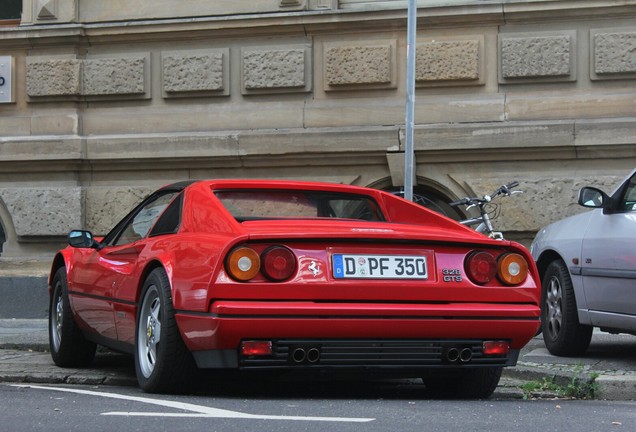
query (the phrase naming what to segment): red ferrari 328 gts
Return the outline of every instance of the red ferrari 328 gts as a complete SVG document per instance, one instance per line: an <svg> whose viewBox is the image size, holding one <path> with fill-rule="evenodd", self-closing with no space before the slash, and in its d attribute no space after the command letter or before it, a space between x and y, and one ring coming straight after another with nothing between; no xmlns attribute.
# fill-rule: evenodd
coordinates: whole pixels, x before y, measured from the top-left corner
<svg viewBox="0 0 636 432"><path fill-rule="evenodd" d="M409 377L421 377L433 394L474 398L488 397L497 387L503 366L515 366L520 350L538 330L540 286L535 265L525 248L512 242L489 239L449 219L399 197L377 190L346 185L285 181L213 180L182 182L163 187L144 200L103 238L96 238L88 231L70 231L69 246L55 256L50 277L50 348L54 363L63 367L88 365L94 358L97 343L133 355L140 388L148 392L182 391L198 368L257 370L312 370L388 372Z"/></svg>

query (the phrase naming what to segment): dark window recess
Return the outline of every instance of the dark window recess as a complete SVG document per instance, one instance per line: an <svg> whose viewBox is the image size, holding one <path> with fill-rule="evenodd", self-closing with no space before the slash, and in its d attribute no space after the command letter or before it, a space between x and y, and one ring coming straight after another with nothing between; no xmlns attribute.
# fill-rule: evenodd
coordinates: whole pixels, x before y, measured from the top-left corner
<svg viewBox="0 0 636 432"><path fill-rule="evenodd" d="M0 20L9 20L20 19L22 11L22 0L0 0Z"/></svg>
<svg viewBox="0 0 636 432"><path fill-rule="evenodd" d="M181 211L183 198L183 194L180 194L177 198L173 200L160 217L154 226L149 236L155 236L165 234L171 234L176 233L180 225L181 219Z"/></svg>
<svg viewBox="0 0 636 432"><path fill-rule="evenodd" d="M6 239L6 235L4 231L4 229L1 222L0 223L0 255L2 254L3 248L3 244L5 243Z"/></svg>

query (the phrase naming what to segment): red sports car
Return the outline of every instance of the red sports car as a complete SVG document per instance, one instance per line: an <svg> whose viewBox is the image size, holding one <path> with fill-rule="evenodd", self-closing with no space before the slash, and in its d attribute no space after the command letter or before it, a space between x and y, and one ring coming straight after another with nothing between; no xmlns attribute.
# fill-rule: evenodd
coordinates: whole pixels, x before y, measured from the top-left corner
<svg viewBox="0 0 636 432"><path fill-rule="evenodd" d="M491 240L447 218L394 195L377 190L346 185L290 181L214 180L182 182L163 187L144 200L103 238L96 238L88 231L71 231L68 238L70 245L55 256L50 277L50 349L55 364L65 367L90 364L98 344L133 354L139 386L147 392L182 391L198 368L257 370L359 370L421 377L434 394L478 398L490 396L498 383L503 367L515 365L521 348L536 334L540 320L538 272L525 247L508 241Z"/></svg>

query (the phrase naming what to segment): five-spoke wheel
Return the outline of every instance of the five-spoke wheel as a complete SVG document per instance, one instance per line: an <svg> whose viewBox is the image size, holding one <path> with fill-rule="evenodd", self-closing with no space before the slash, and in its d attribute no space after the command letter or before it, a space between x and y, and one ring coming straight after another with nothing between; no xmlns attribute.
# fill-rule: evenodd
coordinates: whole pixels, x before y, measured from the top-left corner
<svg viewBox="0 0 636 432"><path fill-rule="evenodd" d="M62 267L55 272L52 283L52 291L49 308L49 344L52 358L55 364L62 367L77 367L89 365L93 360L96 350L96 345L86 339L75 322L70 306L68 294L66 269Z"/></svg>
<svg viewBox="0 0 636 432"><path fill-rule="evenodd" d="M192 355L187 349L181 337L176 321L172 301L170 285L167 275L162 268L157 268L148 275L143 287L137 315L135 346L135 364L137 377L140 387L146 392L180 392L187 391L191 384L191 379L196 369Z"/></svg>
<svg viewBox="0 0 636 432"><path fill-rule="evenodd" d="M139 366L143 375L148 378L152 373L155 367L157 360L157 347L161 339L161 329L160 314L161 306L158 291L156 285L152 285L148 287L141 306L138 331Z"/></svg>

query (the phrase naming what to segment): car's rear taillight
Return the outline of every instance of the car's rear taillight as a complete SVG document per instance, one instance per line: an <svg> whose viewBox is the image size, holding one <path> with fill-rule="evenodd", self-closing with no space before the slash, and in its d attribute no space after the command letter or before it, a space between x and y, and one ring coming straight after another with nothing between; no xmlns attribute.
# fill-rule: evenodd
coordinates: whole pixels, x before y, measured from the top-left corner
<svg viewBox="0 0 636 432"><path fill-rule="evenodd" d="M490 356L503 356L507 355L510 351L510 346L509 342L505 341L483 341L483 354Z"/></svg>
<svg viewBox="0 0 636 432"><path fill-rule="evenodd" d="M528 263L523 256L517 253L505 253L496 258L494 254L486 251L473 251L467 257L465 263L465 271L470 280L476 284L484 286L496 278L506 285L519 285L525 281L529 272L528 267Z"/></svg>
<svg viewBox="0 0 636 432"><path fill-rule="evenodd" d="M285 247L281 246L272 246L261 253L262 270L263 274L270 280L279 281L285 280L291 277L295 273L297 266L297 260L292 251Z"/></svg>
<svg viewBox="0 0 636 432"><path fill-rule="evenodd" d="M273 351L273 345L271 341L263 340L250 340L246 341L242 341L240 346L241 350L241 354L245 356L262 356L271 355Z"/></svg>
<svg viewBox="0 0 636 432"><path fill-rule="evenodd" d="M495 278L497 274L497 262L495 258L491 253L483 251L475 251L469 254L465 262L465 271L470 280L479 285L485 285Z"/></svg>
<svg viewBox="0 0 636 432"><path fill-rule="evenodd" d="M274 245L268 247L260 253L256 251L261 250L263 246L253 248L246 246L241 246L237 247L230 252L225 262L225 267L228 275L234 279L242 282L246 282L256 278L261 280L264 277L272 281L280 282L288 279L294 275L297 269L298 261L294 253L286 247L279 245Z"/></svg>
<svg viewBox="0 0 636 432"><path fill-rule="evenodd" d="M525 281L528 274L528 264L524 257L516 253L506 253L499 257L498 262L498 278L504 283L508 285L517 285Z"/></svg>
<svg viewBox="0 0 636 432"><path fill-rule="evenodd" d="M230 252L226 260L226 270L231 277L240 281L246 281L252 279L259 273L261 264L259 254L251 248L245 247L238 247Z"/></svg>

